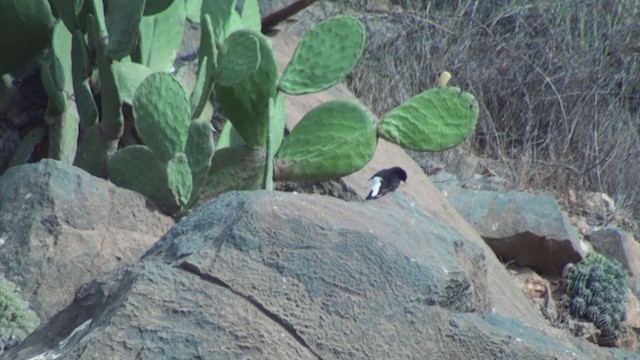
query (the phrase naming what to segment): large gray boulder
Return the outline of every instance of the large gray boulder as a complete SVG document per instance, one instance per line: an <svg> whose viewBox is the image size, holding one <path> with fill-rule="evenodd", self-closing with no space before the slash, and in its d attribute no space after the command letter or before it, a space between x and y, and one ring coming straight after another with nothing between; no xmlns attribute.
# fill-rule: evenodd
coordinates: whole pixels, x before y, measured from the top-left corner
<svg viewBox="0 0 640 360"><path fill-rule="evenodd" d="M43 160L38 163L10 168L0 179L0 271L9 280L18 285L23 298L28 301L43 322L73 301L74 291L81 285L92 280L98 275L120 266L135 263L174 223L173 219L161 213L153 204L137 193L117 187L105 180L94 177L82 170L59 161Z"/></svg>
<svg viewBox="0 0 640 360"><path fill-rule="evenodd" d="M531 267L544 274L557 276L561 274L566 263L576 263L584 257L585 253L580 236L558 205L556 200L550 196L542 194L532 194L521 192L508 192L478 191L463 189L451 189L447 194L448 200L468 222L472 224L498 257L506 262L512 261L521 266Z"/></svg>
<svg viewBox="0 0 640 360"><path fill-rule="evenodd" d="M568 336L555 334L555 338L545 335L545 329L491 313L490 292L499 289L488 282L485 256L481 247L408 204L400 193L389 194L384 202L347 202L327 197L274 192L233 192L207 203L179 222L143 258L138 265L118 269L79 289L74 302L9 353L9 359L26 359L38 356L42 359L102 359L108 354L109 358L166 359L459 359L499 358L538 359L561 358L603 359L631 354L597 347Z"/></svg>

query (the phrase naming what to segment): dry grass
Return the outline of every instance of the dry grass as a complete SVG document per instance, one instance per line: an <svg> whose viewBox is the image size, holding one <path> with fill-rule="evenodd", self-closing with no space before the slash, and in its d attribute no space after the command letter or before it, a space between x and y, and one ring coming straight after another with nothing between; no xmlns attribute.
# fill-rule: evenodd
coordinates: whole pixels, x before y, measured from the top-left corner
<svg viewBox="0 0 640 360"><path fill-rule="evenodd" d="M313 14L320 17L346 11L356 14L367 26L368 37L364 56L347 83L353 90L378 116L432 85L438 73L446 69L454 74L452 84L473 93L479 100L481 113L475 135L463 144L464 150L500 162L501 173L516 189L528 188L564 194L569 189L607 192L619 205L640 218L640 188L637 183L640 172L640 142L638 136L638 116L640 112L640 22L636 21L640 10L640 3L631 0L609 1L605 0L529 1L508 0L458 1L432 1L396 0L401 6L385 5L385 1L352 1L318 3ZM459 156L459 151L428 155L445 162ZM307 20L314 17L305 16L297 26L302 29L308 26Z"/></svg>

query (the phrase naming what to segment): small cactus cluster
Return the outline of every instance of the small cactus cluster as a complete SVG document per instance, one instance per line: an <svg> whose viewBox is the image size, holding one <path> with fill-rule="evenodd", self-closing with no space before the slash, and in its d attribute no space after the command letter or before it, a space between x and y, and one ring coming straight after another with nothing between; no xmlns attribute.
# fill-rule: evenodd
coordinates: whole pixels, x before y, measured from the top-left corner
<svg viewBox="0 0 640 360"><path fill-rule="evenodd" d="M586 319L594 323L601 332L600 341L604 342L617 339L620 331L620 326L626 315L626 293L627 289L626 282L627 274L617 261L610 260L594 252L588 254L585 259L569 269L566 273L564 279L565 292L569 299L569 309L573 316Z"/></svg>
<svg viewBox="0 0 640 360"><path fill-rule="evenodd" d="M18 292L16 292L16 285L5 279L5 277L0 273L0 356L4 350L19 343L39 325L39 320L36 314L29 307L28 303L24 301Z"/></svg>
<svg viewBox="0 0 640 360"><path fill-rule="evenodd" d="M480 108L473 96L445 83L419 94L392 110L378 121L358 102L339 100L320 105L305 115L285 138L283 94L298 95L322 91L342 81L361 56L365 42L365 26L352 16L337 16L321 22L301 39L291 60L280 77L270 39L262 35L258 0L247 0L239 7L236 0L108 0L39 0L29 1L7 0L0 7L0 33L20 32L21 44L8 44L19 48L18 56L11 52L0 53L0 76L38 54L41 79L49 99L44 119L48 127L38 128L23 138L12 164L24 163L37 142L48 136L49 157L72 163L96 176L107 178L117 185L137 191L150 198L171 214L177 214L195 204L202 192L209 197L231 190L246 189L272 189L274 181L312 181L332 179L350 174L365 166L374 155L379 137L417 151L440 151L457 145L474 130ZM201 35L195 86L189 96L170 73L182 38L186 17L201 21ZM228 121L215 149L210 127L212 93ZM0 36L0 43L14 40L15 36ZM42 53L49 42L52 47Z"/></svg>

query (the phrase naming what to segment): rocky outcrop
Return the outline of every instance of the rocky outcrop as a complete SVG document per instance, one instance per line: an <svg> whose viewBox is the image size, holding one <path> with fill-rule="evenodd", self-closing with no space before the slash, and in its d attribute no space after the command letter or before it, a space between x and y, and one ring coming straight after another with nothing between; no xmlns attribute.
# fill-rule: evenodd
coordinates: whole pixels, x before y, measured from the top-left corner
<svg viewBox="0 0 640 360"><path fill-rule="evenodd" d="M487 261L480 247L438 221L415 210L398 194L389 195L386 202L347 202L327 197L274 192L236 192L226 194L198 209L181 221L146 254L138 265L111 272L79 290L73 303L9 353L10 358L24 359L40 355L44 358L95 359L108 353L112 358L175 359L209 358L312 359L396 358L409 359L437 358L446 359L505 358L538 359L575 357L580 358L608 358L625 352L598 348L569 337L548 337L543 330L517 320L491 314L490 292L497 290L487 279Z"/></svg>
<svg viewBox="0 0 640 360"><path fill-rule="evenodd" d="M587 235L587 239L592 245L594 250L602 254L611 259L618 261L629 272L629 286L631 290L636 296L640 296L640 246L633 236L633 235L618 228L609 227L596 230Z"/></svg>
<svg viewBox="0 0 640 360"><path fill-rule="evenodd" d="M78 168L54 160L43 160L38 163L10 168L0 179L0 266L0 270L6 278L19 286L23 298L31 303L32 307L43 322L70 303L78 286L92 280L98 275L123 265L135 263L174 223L171 218L160 213L154 205L137 193L116 187L107 181L96 178Z"/></svg>
<svg viewBox="0 0 640 360"><path fill-rule="evenodd" d="M456 191L450 191L447 197L453 206L472 224L498 257L502 258L505 262L513 261L519 265L533 268L546 275L561 275L564 266L568 263L576 263L584 257L585 253L580 236L570 223L552 196L513 192L505 193L460 189Z"/></svg>

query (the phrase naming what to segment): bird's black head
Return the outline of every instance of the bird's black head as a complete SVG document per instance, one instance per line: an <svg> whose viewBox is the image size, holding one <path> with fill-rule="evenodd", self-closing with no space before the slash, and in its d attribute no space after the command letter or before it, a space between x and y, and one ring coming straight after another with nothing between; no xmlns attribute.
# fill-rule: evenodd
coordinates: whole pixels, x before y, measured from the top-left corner
<svg viewBox="0 0 640 360"><path fill-rule="evenodd" d="M398 178L400 180L406 183L407 177L406 171L399 167L394 167L390 169Z"/></svg>

